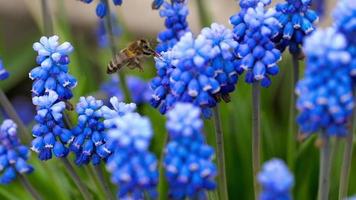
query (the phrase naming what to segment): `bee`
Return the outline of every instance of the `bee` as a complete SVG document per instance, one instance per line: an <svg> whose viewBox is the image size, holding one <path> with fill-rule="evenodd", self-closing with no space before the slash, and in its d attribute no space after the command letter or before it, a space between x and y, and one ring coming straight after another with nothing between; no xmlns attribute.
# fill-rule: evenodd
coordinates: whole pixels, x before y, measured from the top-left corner
<svg viewBox="0 0 356 200"><path fill-rule="evenodd" d="M109 63L107 67L107 73L110 74L114 73L122 68L126 66L131 69L139 68L142 72L143 69L141 65L141 60L145 57L160 57L160 53L159 55L151 46L150 42L144 39L140 39L129 44L127 48L122 49L119 53L117 53L114 57Z"/></svg>

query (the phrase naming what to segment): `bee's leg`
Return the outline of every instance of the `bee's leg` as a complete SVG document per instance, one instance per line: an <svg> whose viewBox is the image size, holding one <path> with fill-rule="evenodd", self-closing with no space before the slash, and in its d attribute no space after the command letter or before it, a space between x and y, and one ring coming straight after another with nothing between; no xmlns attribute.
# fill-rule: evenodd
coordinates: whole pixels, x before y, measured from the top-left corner
<svg viewBox="0 0 356 200"><path fill-rule="evenodd" d="M136 68L140 68L139 69L142 73L143 69L143 68L141 64L139 59L137 58L133 60L133 62Z"/></svg>

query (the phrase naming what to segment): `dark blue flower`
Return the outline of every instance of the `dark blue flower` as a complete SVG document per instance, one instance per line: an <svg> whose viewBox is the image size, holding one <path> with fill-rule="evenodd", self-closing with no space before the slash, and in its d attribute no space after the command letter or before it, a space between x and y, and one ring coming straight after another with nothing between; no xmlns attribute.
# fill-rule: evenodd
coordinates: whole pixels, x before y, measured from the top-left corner
<svg viewBox="0 0 356 200"><path fill-rule="evenodd" d="M147 193L152 198L156 198L157 195L156 188L158 181L157 159L153 154L148 151L149 144L153 134L151 125L148 118L142 117L136 113L126 113L125 115L116 117L111 120L112 127L108 131L109 136L115 145L114 154L108 158L107 169L112 173L111 180L119 186L118 197L121 199L144 199L144 194Z"/></svg>
<svg viewBox="0 0 356 200"><path fill-rule="evenodd" d="M38 96L33 97L33 103L36 107L37 113L35 117L35 120L37 124L33 127L32 132L35 138L32 142L32 145L31 149L37 153L40 160L47 160L52 158L52 153L54 153L56 157L64 157L68 155L69 149L65 146L73 140L73 136L71 131L65 128L65 125L63 119L63 113L65 109L65 103L58 100L59 96L55 91L49 90L45 95L37 97Z"/></svg>
<svg viewBox="0 0 356 200"><path fill-rule="evenodd" d="M20 144L20 142L17 136L17 125L11 120L8 119L3 121L0 128L0 184L7 184L14 180L18 174L28 174L33 171L33 167L26 162L29 158L30 153L29 149L25 146Z"/></svg>
<svg viewBox="0 0 356 200"><path fill-rule="evenodd" d="M75 78L68 73L69 55L73 50L73 48L70 43L66 42L59 44L59 38L57 35L48 38L46 37L41 37L40 42L36 42L33 46L34 50L38 52L38 55L36 61L40 66L36 67L29 73L29 77L34 81L32 88L33 96L41 96L45 94L47 90L51 90L55 91L58 95L59 100L69 100L72 96L72 89L76 86L77 82Z"/></svg>
<svg viewBox="0 0 356 200"><path fill-rule="evenodd" d="M177 103L173 109L167 113L168 120L166 126L169 133L169 142L165 148L164 167L166 171L166 176L169 186L169 196L173 199L205 199L206 195L206 190L214 190L216 187L215 179L216 173L216 166L212 160L214 156L214 152L213 148L206 144L204 136L202 132L203 126L203 122L200 118L201 112L199 108L187 103Z"/></svg>
<svg viewBox="0 0 356 200"><path fill-rule="evenodd" d="M1 59L0 60L0 80L4 80L8 78L9 77L9 73L5 68Z"/></svg>
<svg viewBox="0 0 356 200"><path fill-rule="evenodd" d="M107 10L108 10L107 6L108 6L104 1L100 0L101 1L97 4L96 9L96 15L101 18L105 17L107 14ZM122 0L112 0L113 4L117 6L120 6L122 4ZM93 0L82 0L82 2L89 4L93 2Z"/></svg>
<svg viewBox="0 0 356 200"><path fill-rule="evenodd" d="M284 163L284 162L278 159L273 159L263 164L262 171L258 175L258 181L262 187L262 191L259 197L259 200L292 200L291 193L291 189L294 184L294 178L288 168Z"/></svg>
<svg viewBox="0 0 356 200"><path fill-rule="evenodd" d="M241 12L231 17L230 21L234 26L235 38L239 43L235 51L238 60L238 64L242 69L246 71L245 81L248 83L252 83L256 81L260 81L262 87L268 87L271 83L270 76L278 75L279 69L277 63L281 58L281 54L272 41L273 36L278 32L277 21L273 16L275 11L271 10L266 11L264 7L270 3L270 1L263 1L259 2L251 1L246 1L243 5Z"/></svg>
<svg viewBox="0 0 356 200"><path fill-rule="evenodd" d="M327 1L325 0L313 0L311 3L311 8L316 12L319 17L319 19L324 19L322 18L326 15L325 14L327 3Z"/></svg>
<svg viewBox="0 0 356 200"><path fill-rule="evenodd" d="M299 54L301 50L301 46L303 42L304 37L309 34L315 29L314 25L318 20L318 16L316 12L310 9L311 0L286 0L286 2L277 4L275 8L276 12L275 17L278 21L279 26L280 30L274 41L277 43L277 47L282 51L284 51L286 47L289 47L289 51L293 54Z"/></svg>
<svg viewBox="0 0 356 200"><path fill-rule="evenodd" d="M107 137L104 131L105 129L103 121L103 115L101 109L103 105L103 101L97 100L93 97L89 96L90 97L81 97L76 107L76 111L78 114L78 125L71 130L74 136L73 142L70 145L70 150L75 152L76 158L75 163L78 165L88 164L91 161L93 165L98 165L102 159L106 160L109 154L104 154L100 153L102 149L106 147Z"/></svg>
<svg viewBox="0 0 356 200"><path fill-rule="evenodd" d="M187 20L187 16L189 12L188 10L187 1L173 1L170 3L164 1L163 6L160 11L160 16L165 18L165 23L166 29L158 34L158 38L159 43L155 49L159 52L163 52L168 50L174 46L180 39L183 35L189 31Z"/></svg>
<svg viewBox="0 0 356 200"><path fill-rule="evenodd" d="M349 52L347 50L347 42L344 36L331 27L325 30L319 30L307 37L304 44L304 48L307 59L305 74L304 78L297 83L296 92L298 94L297 107L300 113L297 119L301 132L305 134L310 134L324 129L329 136L345 136L347 133L347 122L351 114L354 107L354 100L352 92L352 81L349 75L350 71L349 65L351 60Z"/></svg>

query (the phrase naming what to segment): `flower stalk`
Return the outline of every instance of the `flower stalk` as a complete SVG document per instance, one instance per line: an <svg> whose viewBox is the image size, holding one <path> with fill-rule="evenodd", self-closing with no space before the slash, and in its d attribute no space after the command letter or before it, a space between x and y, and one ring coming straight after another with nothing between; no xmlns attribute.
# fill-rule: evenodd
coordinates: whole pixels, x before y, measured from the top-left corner
<svg viewBox="0 0 356 200"><path fill-rule="evenodd" d="M92 198L90 196L89 192L87 188L81 180L79 176L76 172L74 168L70 162L66 157L63 157L62 160L64 162L62 162L67 170L67 171L74 182L78 188L80 190L81 194L85 200L92 200Z"/></svg>
<svg viewBox="0 0 356 200"><path fill-rule="evenodd" d="M225 167L224 143L223 133L218 105L213 108L213 115L215 131L216 143L217 147L216 152L217 156L218 172L218 184L219 196L221 200L227 200L228 198L228 193L226 176Z"/></svg>
<svg viewBox="0 0 356 200"><path fill-rule="evenodd" d="M252 148L253 172L254 178L253 176L254 189L255 199L257 199L259 192L259 187L257 181L257 177L258 173L260 170L261 158L260 154L261 150L261 136L260 131L261 127L260 110L260 89L259 82L254 82L252 88L252 119Z"/></svg>
<svg viewBox="0 0 356 200"><path fill-rule="evenodd" d="M294 168L295 162L296 142L296 137L297 133L296 132L297 128L296 123L296 110L295 105L297 96L296 95L294 91L295 90L296 84L299 78L299 66L298 55L296 54L292 54L292 68L291 73L292 71L291 80L291 91L289 117L289 126L287 150L287 163L290 169L293 170Z"/></svg>
<svg viewBox="0 0 356 200"><path fill-rule="evenodd" d="M102 168L98 165L96 166L94 166L94 168L95 174L96 174L99 181L105 192L105 195L108 200L115 200L115 196L114 198L112 191L110 189L109 185L105 179Z"/></svg>
<svg viewBox="0 0 356 200"><path fill-rule="evenodd" d="M351 163L353 150L353 144L354 134L356 131L356 109L353 109L353 114L351 118L351 127L349 128L349 132L345 139L345 145L343 155L343 161L341 171L340 181L339 188L339 199L343 199L347 197L348 188L350 171L351 167Z"/></svg>
<svg viewBox="0 0 356 200"><path fill-rule="evenodd" d="M21 174L18 175L20 176L18 176L21 183L26 190L30 193L33 198L33 199L37 200L41 200L43 199L39 193L37 191L31 184L27 178L27 177Z"/></svg>
<svg viewBox="0 0 356 200"><path fill-rule="evenodd" d="M328 200L329 195L330 181L331 161L331 149L330 138L322 133L320 140L322 140L322 146L320 152L320 163L319 180L318 199L321 200Z"/></svg>
<svg viewBox="0 0 356 200"><path fill-rule="evenodd" d="M30 141L31 140L26 127L25 125L17 113L15 109L1 88L0 90L0 103L3 108L10 118L13 119L18 126L20 131L20 138L23 143L28 144Z"/></svg>
<svg viewBox="0 0 356 200"><path fill-rule="evenodd" d="M104 17L105 21L105 28L106 28L109 39L109 44L111 49L112 55L113 56L115 56L117 54L117 50L116 45L115 38L113 33L111 15L110 6L108 2L108 0L101 0L106 6L108 14ZM125 100L127 103L132 102L131 95L128 88L126 81L126 76L124 72L120 71L118 73L120 86L124 93L125 99Z"/></svg>

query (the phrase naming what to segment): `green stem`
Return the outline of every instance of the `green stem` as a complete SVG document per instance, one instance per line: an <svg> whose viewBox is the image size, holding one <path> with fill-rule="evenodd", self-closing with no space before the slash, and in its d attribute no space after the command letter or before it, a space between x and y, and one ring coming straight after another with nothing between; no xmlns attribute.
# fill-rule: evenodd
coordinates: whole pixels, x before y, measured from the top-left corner
<svg viewBox="0 0 356 200"><path fill-rule="evenodd" d="M219 192L220 200L228 200L228 195L227 182L225 168L225 164L224 145L224 141L222 128L219 110L218 105L213 108L213 115L215 131L216 143L217 147L216 152L217 152L218 172L218 188Z"/></svg>
<svg viewBox="0 0 356 200"><path fill-rule="evenodd" d="M43 26L44 32L47 36L49 36L53 35L53 30L52 19L50 14L50 10L48 4L49 1L47 0L42 0L42 14L43 22L44 28Z"/></svg>
<svg viewBox="0 0 356 200"><path fill-rule="evenodd" d="M27 178L27 177L21 174L19 174L18 177L21 183L26 190L30 193L33 198L33 199L37 200L41 200L43 199L39 193L37 191L31 184Z"/></svg>
<svg viewBox="0 0 356 200"><path fill-rule="evenodd" d="M110 189L108 182L106 181L101 167L98 165L96 166L94 166L95 173L98 178L99 182L100 180L101 185L103 188L105 192L106 198L106 199L111 200L115 200L115 198L111 190Z"/></svg>
<svg viewBox="0 0 356 200"><path fill-rule="evenodd" d="M331 153L330 140L328 136L323 135L322 134L320 139L322 139L323 140L320 155L320 165L319 178L319 182L318 199L321 200L328 200L329 194L330 180L331 160ZM326 133L321 133L324 134Z"/></svg>
<svg viewBox="0 0 356 200"><path fill-rule="evenodd" d="M85 200L91 200L92 198L90 196L89 192L87 188L81 180L79 176L76 172L74 168L67 158L65 156L63 159L62 157L62 162L64 165L67 171L74 182L78 188L81 193L81 194Z"/></svg>
<svg viewBox="0 0 356 200"><path fill-rule="evenodd" d="M29 143L31 139L26 127L17 113L15 109L1 88L0 90L0 103L3 108L9 117L18 125L20 132L20 138L23 143L27 144Z"/></svg>
<svg viewBox="0 0 356 200"><path fill-rule="evenodd" d="M293 170L295 166L296 142L297 131L296 120L296 109L295 105L296 99L296 95L294 91L296 86L296 84L299 78L299 66L298 55L294 54L292 54L292 64L293 62L291 73L292 71L291 80L291 93L290 106L289 115L290 113L289 120L289 127L288 138L287 143L288 141L287 148L287 162L289 166L290 169Z"/></svg>
<svg viewBox="0 0 356 200"><path fill-rule="evenodd" d="M254 82L252 88L252 107L253 112L252 113L252 147L253 173L253 177L254 189L255 199L257 199L259 194L259 187L257 181L257 175L260 169L261 160L260 156L261 148L261 136L260 131L261 127L260 110L260 87L259 82Z"/></svg>
<svg viewBox="0 0 356 200"><path fill-rule="evenodd" d="M343 158L343 162L341 170L340 184L339 193L339 198L340 200L346 198L347 196L349 180L350 171L351 167L351 163L353 148L353 142L354 134L356 131L356 109L354 109L353 114L351 118L352 122L352 124L349 130L348 136L345 139L346 141L344 149Z"/></svg>
<svg viewBox="0 0 356 200"><path fill-rule="evenodd" d="M107 0L100 0L106 5L107 9L107 14L105 17L105 28L106 28L109 39L110 42L109 42L112 54L112 56L115 56L117 54L117 50L116 45L115 38L113 34L112 24L110 6ZM131 95L126 82L126 76L124 72L123 71L119 71L118 73L119 75L119 80L120 86L124 93L126 103L131 102L132 102Z"/></svg>
<svg viewBox="0 0 356 200"><path fill-rule="evenodd" d="M196 2L197 4L198 12L200 20L201 26L203 27L210 26L210 25L212 21L206 6L203 4L207 2L203 0L197 0Z"/></svg>
<svg viewBox="0 0 356 200"><path fill-rule="evenodd" d="M168 142L169 138L168 133L166 133L164 138L164 142L161 149L162 149L160 154L159 165L159 182L158 186L159 190L159 200L163 200L167 198L167 196L168 196L166 192L167 190L167 185L168 185L165 177L164 168L164 160L165 150L164 152L165 147Z"/></svg>

